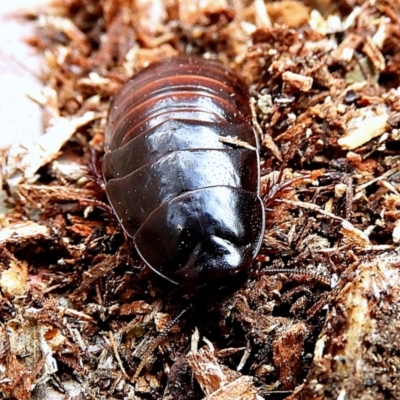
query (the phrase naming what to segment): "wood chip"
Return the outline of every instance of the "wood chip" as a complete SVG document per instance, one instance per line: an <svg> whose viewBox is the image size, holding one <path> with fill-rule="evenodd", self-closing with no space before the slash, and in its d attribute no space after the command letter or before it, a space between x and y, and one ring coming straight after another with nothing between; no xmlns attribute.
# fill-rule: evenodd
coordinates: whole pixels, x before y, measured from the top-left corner
<svg viewBox="0 0 400 400"><path fill-rule="evenodd" d="M51 233L50 228L44 225L36 223L32 221L27 221L25 222L21 222L15 223L1 229L0 230L0 244L21 244L27 241L31 241L35 239L48 239L51 237Z"/></svg>
<svg viewBox="0 0 400 400"><path fill-rule="evenodd" d="M28 146L24 143L15 143L9 148L8 158L5 170L5 177L11 191L15 191L20 183L24 181L35 181L35 175L40 167L55 159L60 149L72 136L78 128L94 120L99 117L93 112L86 112L82 117L68 118L62 117L58 118L52 126L47 130L45 134L39 137L36 142Z"/></svg>
<svg viewBox="0 0 400 400"><path fill-rule="evenodd" d="M257 396L257 392L252 379L247 376L241 376L241 377L230 383L224 386L213 393L205 397L203 400L231 400L235 399L239 400L254 400L261 399Z"/></svg>
<svg viewBox="0 0 400 400"><path fill-rule="evenodd" d="M389 129L388 121L389 115L385 107L376 108L376 107L371 106L360 109L357 109L351 117L346 123L344 127L345 132L343 136L338 139L338 144L344 149L351 150L361 146L372 139L380 136Z"/></svg>
<svg viewBox="0 0 400 400"><path fill-rule="evenodd" d="M305 92L307 92L312 88L313 80L311 77L308 77L288 71L287 71L282 74L283 82L291 87L299 90Z"/></svg>
<svg viewBox="0 0 400 400"><path fill-rule="evenodd" d="M196 352L189 352L186 357L189 365L193 372L193 374L205 394L209 395L219 389L227 383L226 377L225 376L214 353L214 351L208 348L203 348Z"/></svg>

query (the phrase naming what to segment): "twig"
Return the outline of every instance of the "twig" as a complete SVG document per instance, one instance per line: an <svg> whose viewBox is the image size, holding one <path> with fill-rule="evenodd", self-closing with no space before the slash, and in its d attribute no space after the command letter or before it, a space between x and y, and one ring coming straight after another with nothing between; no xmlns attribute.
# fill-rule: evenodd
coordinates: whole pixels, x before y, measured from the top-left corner
<svg viewBox="0 0 400 400"><path fill-rule="evenodd" d="M114 352L114 354L116 358L120 368L124 376L124 378L128 380L129 378L128 374L126 372L119 354L118 349L113 332L111 331L109 331L109 336L110 342Z"/></svg>
<svg viewBox="0 0 400 400"><path fill-rule="evenodd" d="M69 316L88 321L93 322L95 322L95 320L90 316L84 313L70 308L59 306L56 308L62 313Z"/></svg>

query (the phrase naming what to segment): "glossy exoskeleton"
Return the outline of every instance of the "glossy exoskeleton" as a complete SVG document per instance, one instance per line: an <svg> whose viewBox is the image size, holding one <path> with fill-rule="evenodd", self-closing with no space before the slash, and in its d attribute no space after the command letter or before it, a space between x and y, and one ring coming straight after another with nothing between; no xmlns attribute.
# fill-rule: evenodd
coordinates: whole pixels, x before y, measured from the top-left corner
<svg viewBox="0 0 400 400"><path fill-rule="evenodd" d="M149 267L170 281L183 286L209 286L215 288L241 284L246 278L250 267L261 245L264 229L264 207L259 196L260 174L257 138L251 124L251 114L247 88L235 74L218 63L197 57L179 56L153 64L141 71L125 84L112 102L105 134L105 155L102 164L108 198L126 234L131 237L138 253ZM237 144L230 144L224 138L232 139Z"/></svg>

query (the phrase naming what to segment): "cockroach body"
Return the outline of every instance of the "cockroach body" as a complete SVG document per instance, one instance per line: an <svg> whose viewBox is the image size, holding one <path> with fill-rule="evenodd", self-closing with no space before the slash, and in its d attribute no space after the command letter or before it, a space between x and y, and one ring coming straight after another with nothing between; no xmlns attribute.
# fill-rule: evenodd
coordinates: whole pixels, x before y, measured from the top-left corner
<svg viewBox="0 0 400 400"><path fill-rule="evenodd" d="M235 74L218 63L197 57L180 56L153 64L141 71L125 84L112 102L105 134L105 154L102 165L109 201L126 234L132 239L137 252L149 267L171 282L188 287L203 286L220 288L239 285L247 278L249 269L260 248L264 231L264 206L259 196L260 176L258 141L251 124L251 113L247 88ZM223 138L234 139L246 146L232 144Z"/></svg>

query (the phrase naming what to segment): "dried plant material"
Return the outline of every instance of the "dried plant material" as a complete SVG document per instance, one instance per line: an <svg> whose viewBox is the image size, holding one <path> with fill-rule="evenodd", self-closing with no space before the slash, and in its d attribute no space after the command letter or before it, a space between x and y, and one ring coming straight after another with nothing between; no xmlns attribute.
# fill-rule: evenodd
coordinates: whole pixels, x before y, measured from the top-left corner
<svg viewBox="0 0 400 400"><path fill-rule="evenodd" d="M63 336L58 332L52 332L51 327L49 325L37 320L37 315L34 309L26 310L26 314L19 314L17 318L8 322L5 328L1 330L1 341L4 345L2 356L0 360L3 376L1 388L3 393L9 398L14 397L18 399L30 399L34 389L39 390L44 388L45 384L58 369L57 363L54 357L54 348L59 349L59 347L64 341ZM42 379L36 379L40 375Z"/></svg>
<svg viewBox="0 0 400 400"><path fill-rule="evenodd" d="M274 363L280 370L282 386L283 390L293 389L297 383L296 375L300 373L300 368L299 361L304 350L304 343L308 330L305 324L299 323L288 328L278 339L274 341Z"/></svg>
<svg viewBox="0 0 400 400"><path fill-rule="evenodd" d="M338 61L346 62L348 63L352 61L354 54L354 49L358 47L362 43L362 39L359 35L350 33L345 38L340 44L337 49L332 52L331 57Z"/></svg>
<svg viewBox="0 0 400 400"><path fill-rule="evenodd" d="M228 136L222 137L223 136L219 137L219 141L225 143L231 144L238 147L246 148L251 150L255 150L255 147L244 141L240 140L236 137L232 137Z"/></svg>
<svg viewBox="0 0 400 400"><path fill-rule="evenodd" d="M0 327L0 337L3 344L2 355L0 359L0 364L2 367L1 384L0 388L2 395L8 398L15 398L23 400L27 400L31 398L31 394L35 380L40 371L43 366L43 362L39 358L37 359L36 368L29 369L24 365L23 360L19 360L20 353L10 342L15 342L15 333L6 329L6 327ZM31 347L31 341L28 335L27 346ZM27 339L21 337L20 340L22 341Z"/></svg>
<svg viewBox="0 0 400 400"><path fill-rule="evenodd" d="M400 345L398 332L400 328L400 304L398 295L400 288L400 279L398 267L400 260L398 252L382 256L378 256L367 261L363 261L357 267L359 274L336 295L323 332L317 344L312 370L308 377L304 388L291 399L306 399L321 396L325 399L350 398L364 398L371 397L375 399L396 398L400 396L398 381L399 359L393 355L399 353Z"/></svg>
<svg viewBox="0 0 400 400"><path fill-rule="evenodd" d="M358 148L372 139L380 136L389 129L388 120L389 116L385 107L379 107L377 108L373 106L356 110L351 117L346 123L344 127L345 132L343 136L338 139L338 144L344 149L350 150Z"/></svg>
<svg viewBox="0 0 400 400"><path fill-rule="evenodd" d="M18 185L24 181L31 181L35 179L35 175L39 168L53 160L57 155L62 146L68 141L78 128L99 117L93 112L86 112L83 116L70 119L61 117L49 128L45 134L38 138L35 143L28 146L23 143L14 143L9 150L7 162L5 169L5 176L11 191L15 191Z"/></svg>
<svg viewBox="0 0 400 400"><path fill-rule="evenodd" d="M189 27L192 27L197 24L207 24L209 16L213 14L217 15L221 13L229 12L228 4L226 0L198 0L189 2L182 0L178 0L179 8L179 19L181 22Z"/></svg>
<svg viewBox="0 0 400 400"><path fill-rule="evenodd" d="M165 26L165 22L168 16L167 13L167 4L161 0L138 0L133 3L133 16L140 16L140 18L135 18L138 25L138 32L140 32L141 38L146 37L147 41L165 32L166 28ZM157 43L152 43L156 45L151 47L157 47Z"/></svg>
<svg viewBox="0 0 400 400"><path fill-rule="evenodd" d="M400 63L399 51L400 5L386 0L362 2L299 1L283 2L208 1L76 0L43 5L35 12L28 8L29 17L39 30L29 41L43 55L43 91L29 96L43 108L44 138L51 133L51 142L14 147L1 176L9 207L1 217L0 246L6 252L2 260L5 288L0 306L0 316L5 326L2 338L0 396L37 399L67 397L123 399L276 398L314 398L363 397L352 393L370 385L369 397L385 392L398 398L392 373L397 366L395 333L388 320L396 324L398 292L389 285L396 281L397 253L390 253L399 242L399 159L398 154ZM252 98L252 124L260 139L261 192L266 210L264 241L248 280L234 293L218 301L198 298L198 291L175 287L155 276L136 255L131 240L124 237L103 190L101 163L105 122L110 101L125 81L148 64L179 54L191 54L217 60L243 77ZM9 351L9 332L32 346L19 353ZM200 334L212 335L212 341L198 352ZM193 335L192 352L187 355L193 326L198 326L199 336ZM392 258L391 272L386 275L379 269ZM177 321L173 319L184 308L188 311ZM8 262L25 268L21 274ZM350 354L356 347L361 361ZM244 144L233 139L231 145L240 147ZM366 313L366 325L361 324L361 314Z"/></svg>
<svg viewBox="0 0 400 400"><path fill-rule="evenodd" d="M95 281L106 274L110 271L118 266L118 255L109 255L104 257L88 271L83 275L83 281L78 289L76 290L75 295L78 295L85 290L88 286L92 285ZM143 306L141 303L140 307L142 308Z"/></svg>
<svg viewBox="0 0 400 400"><path fill-rule="evenodd" d="M126 60L124 63L124 68L126 71L127 76L131 76L139 69L146 67L153 62L164 59L170 57L177 56L179 53L173 48L168 44L164 44L154 49L146 49L133 47L126 55Z"/></svg>
<svg viewBox="0 0 400 400"><path fill-rule="evenodd" d="M169 314L165 313L156 313L154 320L157 332L161 332L165 330L168 325L171 321L171 318Z"/></svg>
<svg viewBox="0 0 400 400"><path fill-rule="evenodd" d="M272 23L270 17L267 12L267 8L265 3L264 0L255 0L254 2L255 24L258 28L270 28L272 27Z"/></svg>
<svg viewBox="0 0 400 400"><path fill-rule="evenodd" d="M352 242L363 247L369 246L371 244L369 239L367 235L363 232L356 228L351 224L347 221L343 221L342 224L341 232L345 238L345 240Z"/></svg>
<svg viewBox="0 0 400 400"><path fill-rule="evenodd" d="M84 204L86 199L86 205L84 208L95 203L94 196L95 192L89 189L85 189L73 187L63 186L33 185L31 184L20 184L18 188L20 194L26 202L37 208L38 200L40 200L40 207L44 208L46 206L50 203L73 201L78 202L80 199Z"/></svg>
<svg viewBox="0 0 400 400"><path fill-rule="evenodd" d="M118 364L123 376L125 379L129 379L129 377L124 368L120 355L118 351L118 346L115 339L114 334L111 332L109 332L109 338L111 345L112 348L114 352L115 357L117 360Z"/></svg>
<svg viewBox="0 0 400 400"><path fill-rule="evenodd" d="M221 368L212 348L205 347L195 352L191 351L187 354L186 358L194 376L205 394L209 395L219 389L227 383L227 380Z"/></svg>
<svg viewBox="0 0 400 400"><path fill-rule="evenodd" d="M400 244L400 218L395 224L394 228L393 229L392 235L393 241L396 244Z"/></svg>
<svg viewBox="0 0 400 400"><path fill-rule="evenodd" d="M376 44L374 42L370 37L367 37L367 41L364 45L363 50L373 65L376 71L383 71L385 68L385 60L381 52L378 48Z"/></svg>
<svg viewBox="0 0 400 400"><path fill-rule="evenodd" d="M81 52L86 53L89 49L87 43L86 35L76 27L74 23L70 19L60 16L50 15L40 21L40 23L53 30L57 32L62 33L78 47Z"/></svg>
<svg viewBox="0 0 400 400"><path fill-rule="evenodd" d="M5 244L18 244L22 245L27 241L31 241L39 239L49 239L51 235L50 229L43 225L36 223L32 221L27 221L25 222L21 222L15 223L1 229L0 232L0 243L4 245Z"/></svg>
<svg viewBox="0 0 400 400"><path fill-rule="evenodd" d="M257 399L257 392L252 381L249 377L239 376L237 372L231 371L225 367L221 368L211 344L209 342L208 347L204 347L197 351L192 349L185 357L192 371L194 376L207 396L203 399L229 399L233 398L248 399Z"/></svg>
<svg viewBox="0 0 400 400"><path fill-rule="evenodd" d="M256 104L263 113L267 114L272 111L271 107L271 98L263 96L257 103L253 98L250 103L252 115L253 122L253 126L259 136L262 140L261 145L264 148L268 149L278 160L282 161L282 155L278 147L274 142L272 137L268 133L264 133L260 125L257 120Z"/></svg>
<svg viewBox="0 0 400 400"><path fill-rule="evenodd" d="M4 252L1 256L0 263L0 269L1 273L0 280L0 287L5 297L20 296L25 293L28 274L28 266L26 262L20 262L14 257L10 254Z"/></svg>
<svg viewBox="0 0 400 400"><path fill-rule="evenodd" d="M92 228L88 226L85 224L79 224L75 223L72 227L67 227L68 230L73 233L82 237L90 237L93 232Z"/></svg>
<svg viewBox="0 0 400 400"><path fill-rule="evenodd" d="M347 186L344 184L338 184L336 185L335 186L335 196L336 198L340 198L345 194L347 190Z"/></svg>
<svg viewBox="0 0 400 400"><path fill-rule="evenodd" d="M284 0L276 3L271 3L267 4L267 11L270 18L273 24L277 24L284 25L288 27L295 28L299 27L304 24L309 20L309 15L310 11L308 7L307 7L299 1L288 0Z"/></svg>
<svg viewBox="0 0 400 400"><path fill-rule="evenodd" d="M51 163L51 172L55 175L60 179L63 179L70 182L75 182L79 180L87 180L87 168L81 164L77 163L72 160L66 160L60 159L55 161Z"/></svg>
<svg viewBox="0 0 400 400"><path fill-rule="evenodd" d="M282 78L284 83L292 88L302 91L307 92L311 89L313 83L313 79L311 77L307 77L299 74L293 73L289 71L287 71L282 74Z"/></svg>
<svg viewBox="0 0 400 400"><path fill-rule="evenodd" d="M153 310L152 309L151 305L148 304L143 301L136 301L129 304L125 304L120 307L119 312L120 315L145 314L149 313Z"/></svg>
<svg viewBox="0 0 400 400"><path fill-rule="evenodd" d="M246 376L242 376L232 382L227 384L221 388L204 398L204 400L230 400L234 399L249 400L255 400L260 399L255 388L252 379Z"/></svg>

